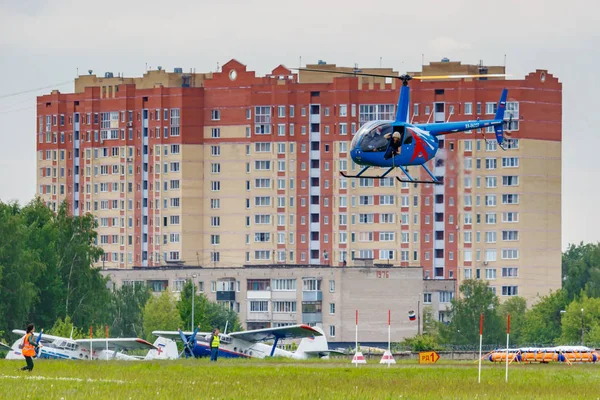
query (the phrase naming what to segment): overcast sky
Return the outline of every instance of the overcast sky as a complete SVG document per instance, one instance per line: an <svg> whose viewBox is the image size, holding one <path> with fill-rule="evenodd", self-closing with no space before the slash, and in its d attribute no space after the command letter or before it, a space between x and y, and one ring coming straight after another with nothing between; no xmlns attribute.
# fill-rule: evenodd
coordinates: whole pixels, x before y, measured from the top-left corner
<svg viewBox="0 0 600 400"><path fill-rule="evenodd" d="M507 72L517 79L536 69L547 69L563 82L563 151L562 224L563 249L569 243L600 241L600 218L596 209L600 192L598 158L600 143L600 114L593 104L600 88L597 70L600 63L600 1L572 0L568 2L549 0L492 1L486 2L467 0L406 2L395 0L375 0L353 3L346 0L304 0L300 2L233 0L167 2L155 0L137 1L0 0L0 200L27 203L36 192L35 147L35 96L48 93L49 89L9 97L5 95L74 80L77 72L84 74L90 69L100 76L106 71L121 72L128 76L142 76L146 66L162 66L170 71L176 66L201 72L213 70L234 57L262 76L278 65L297 66L301 55L303 64L316 63L319 59L345 66L378 66L382 56L383 66L402 71L419 71L423 53L426 63L444 58L473 64L482 60L489 65L501 65L507 56ZM63 92L73 91L73 83L57 87Z"/></svg>

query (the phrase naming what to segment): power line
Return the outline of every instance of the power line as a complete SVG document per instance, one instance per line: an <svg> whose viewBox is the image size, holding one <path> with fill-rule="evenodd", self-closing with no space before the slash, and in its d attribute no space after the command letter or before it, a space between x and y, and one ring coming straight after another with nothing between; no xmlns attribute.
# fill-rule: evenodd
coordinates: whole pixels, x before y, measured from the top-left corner
<svg viewBox="0 0 600 400"><path fill-rule="evenodd" d="M66 81L64 82L63 82L47 86L18 92L8 94L0 95L0 98L6 98L19 95L33 92L45 89L57 87L65 85L70 83L73 81Z"/></svg>
<svg viewBox="0 0 600 400"><path fill-rule="evenodd" d="M29 106L27 107L20 108L14 109L4 110L0 111L0 114L4 114L8 113L21 111L26 110L33 109L36 107L34 106Z"/></svg>

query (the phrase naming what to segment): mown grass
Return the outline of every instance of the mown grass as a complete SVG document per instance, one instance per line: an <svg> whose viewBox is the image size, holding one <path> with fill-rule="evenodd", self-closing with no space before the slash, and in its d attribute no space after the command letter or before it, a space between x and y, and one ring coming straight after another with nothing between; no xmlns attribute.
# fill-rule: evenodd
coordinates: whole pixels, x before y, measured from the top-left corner
<svg viewBox="0 0 600 400"><path fill-rule="evenodd" d="M562 364L533 365L510 365L509 384L504 384L504 365L484 364L481 384L477 384L477 363L468 362L419 365L414 361L404 361L389 368L374 361L369 364L356 367L347 360L318 360L301 362L283 359L263 360L220 360L215 365L203 360L190 360L142 362L97 361L89 362L37 360L33 373L16 371L25 362L0 360L0 399L72 399L76 398L105 399L293 399L301 398L320 399L430 399L537 399L541 398L574 399L600 399L600 378L597 370L600 366L588 364L571 366Z"/></svg>

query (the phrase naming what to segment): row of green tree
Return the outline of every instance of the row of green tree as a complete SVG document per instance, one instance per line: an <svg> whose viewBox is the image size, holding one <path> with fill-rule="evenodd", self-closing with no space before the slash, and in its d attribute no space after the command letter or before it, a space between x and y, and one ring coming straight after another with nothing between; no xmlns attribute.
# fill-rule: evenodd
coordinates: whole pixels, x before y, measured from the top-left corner
<svg viewBox="0 0 600 400"><path fill-rule="evenodd" d="M89 336L89 327L93 327L94 337L103 337L107 325L110 337L144 337L150 340L152 330L186 328L199 325L203 331L209 331L213 326L223 328L228 320L230 330L240 330L240 325L236 313L206 299L204 295L196 293L194 325L191 320L192 298L192 285L189 281L177 300L167 292L159 296L153 296L149 288L143 285L123 287L110 291L108 281L94 265L104 252L97 244L96 222L92 215L70 216L65 201L54 214L41 200L37 199L22 207L15 203L8 204L0 202L0 339L10 340L15 338L9 333L14 329L24 329L27 324L33 322L39 331L43 327L47 333L70 337L72 325L76 327L73 337Z"/></svg>
<svg viewBox="0 0 600 400"><path fill-rule="evenodd" d="M579 345L583 344L591 346L600 345L600 244L582 244L570 245L563 255L562 264L562 288L538 299L528 308L525 298L515 296L500 304L499 299L490 289L488 282L477 280L468 280L463 282L459 290L460 295L451 301L450 323L444 324L434 320L430 309L424 309L423 335L409 339L403 343L417 350L442 348L452 345L466 348L478 346L480 314L484 314L483 344L503 346L506 342L507 317L510 313L510 341L513 346Z"/></svg>

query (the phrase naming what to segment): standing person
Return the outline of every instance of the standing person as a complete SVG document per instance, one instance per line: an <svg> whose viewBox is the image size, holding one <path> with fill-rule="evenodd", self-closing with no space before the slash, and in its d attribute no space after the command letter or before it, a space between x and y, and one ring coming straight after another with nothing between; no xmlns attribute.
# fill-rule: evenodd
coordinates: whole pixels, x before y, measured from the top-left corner
<svg viewBox="0 0 600 400"><path fill-rule="evenodd" d="M23 344L22 353L25 358L27 365L21 368L22 371L27 370L32 371L34 366L33 359L37 352L38 347L42 347L42 345L37 343L34 338L34 324L29 324L26 329L26 334L23 339Z"/></svg>
<svg viewBox="0 0 600 400"><path fill-rule="evenodd" d="M220 342L219 334L219 330L215 327L209 341L211 352L210 361L217 361Z"/></svg>

